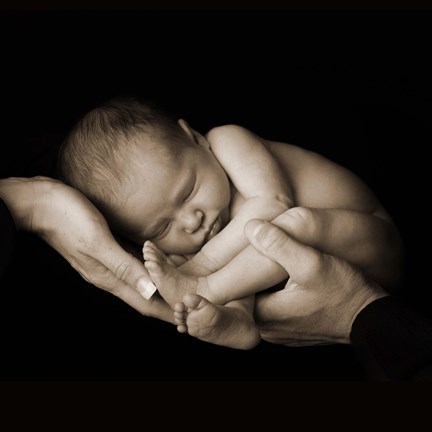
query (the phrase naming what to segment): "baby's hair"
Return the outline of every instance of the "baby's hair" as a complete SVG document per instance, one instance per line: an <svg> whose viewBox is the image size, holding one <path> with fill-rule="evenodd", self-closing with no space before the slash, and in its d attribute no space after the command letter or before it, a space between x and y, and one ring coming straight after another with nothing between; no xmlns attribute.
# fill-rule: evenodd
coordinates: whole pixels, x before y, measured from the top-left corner
<svg viewBox="0 0 432 432"><path fill-rule="evenodd" d="M137 148L138 143L145 145L143 141L147 142L151 151L167 151L172 154L176 154L180 145L185 142L186 135L175 119L152 104L135 97L125 97L112 99L86 113L73 127L63 142L59 150L57 172L60 179L84 193L100 210L105 212L107 217L112 216L111 211L112 205L118 204L125 199L120 193L125 182L132 181L128 177L128 166L134 162L130 155L131 151ZM137 140L141 136L145 136L147 140Z"/></svg>

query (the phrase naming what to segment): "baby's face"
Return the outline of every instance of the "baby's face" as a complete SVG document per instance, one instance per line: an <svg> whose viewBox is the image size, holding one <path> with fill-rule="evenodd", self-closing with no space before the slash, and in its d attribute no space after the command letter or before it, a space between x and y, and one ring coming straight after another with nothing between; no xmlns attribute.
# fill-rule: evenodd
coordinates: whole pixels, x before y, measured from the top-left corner
<svg viewBox="0 0 432 432"><path fill-rule="evenodd" d="M227 175L210 150L197 144L183 149L178 157L163 161L159 160L155 157L143 161L142 167L136 174L137 183L133 193L129 194L127 204L124 209L124 219L134 232L132 240L141 244L148 239L152 241L165 252L169 254L188 254L196 252L225 226L229 220L230 184Z"/></svg>

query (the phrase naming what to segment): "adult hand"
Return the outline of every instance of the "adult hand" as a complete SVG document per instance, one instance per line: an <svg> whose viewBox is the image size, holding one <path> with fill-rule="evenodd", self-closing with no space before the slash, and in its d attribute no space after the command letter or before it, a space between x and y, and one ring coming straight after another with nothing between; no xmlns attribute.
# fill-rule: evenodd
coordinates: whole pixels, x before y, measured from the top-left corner
<svg viewBox="0 0 432 432"><path fill-rule="evenodd" d="M34 177L32 178L10 178L0 180L0 197L4 200L10 211L15 222L17 229L32 232L38 235L63 256L84 279L97 287L105 290L118 297L144 315L156 317L173 323L173 313L167 304L156 294L149 301L142 297L151 286L149 275L142 262L121 248L112 235L105 219L92 203L81 193L59 181L44 177Z"/></svg>
<svg viewBox="0 0 432 432"><path fill-rule="evenodd" d="M349 335L355 318L360 311L371 302L388 294L379 286L366 278L357 270L344 260L322 253L311 247L302 244L288 236L283 229L285 220L281 217L279 227L267 222L256 219L249 221L245 227L245 234L252 246L264 255L284 267L290 277L284 289L273 293L257 295L256 302L255 317L260 328L263 339L273 343L296 346L321 345L335 343L350 343Z"/></svg>

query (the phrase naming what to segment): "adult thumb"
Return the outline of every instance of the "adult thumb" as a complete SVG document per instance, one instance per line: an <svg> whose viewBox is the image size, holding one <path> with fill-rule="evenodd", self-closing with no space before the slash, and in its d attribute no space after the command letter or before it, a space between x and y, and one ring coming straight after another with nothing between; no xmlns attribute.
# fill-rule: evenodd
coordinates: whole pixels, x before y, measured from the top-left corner
<svg viewBox="0 0 432 432"><path fill-rule="evenodd" d="M155 285L151 281L147 270L141 262L131 254L126 251L112 238L111 247L104 249L104 256L100 258L103 263L115 276L117 278L137 291L147 300L155 293L156 289Z"/></svg>
<svg viewBox="0 0 432 432"><path fill-rule="evenodd" d="M251 219L245 226L245 235L253 247L263 255L282 266L290 276L300 281L307 281L311 274L318 270L318 267L321 263L321 254L313 248L303 244L290 237L283 229L269 222L258 219Z"/></svg>

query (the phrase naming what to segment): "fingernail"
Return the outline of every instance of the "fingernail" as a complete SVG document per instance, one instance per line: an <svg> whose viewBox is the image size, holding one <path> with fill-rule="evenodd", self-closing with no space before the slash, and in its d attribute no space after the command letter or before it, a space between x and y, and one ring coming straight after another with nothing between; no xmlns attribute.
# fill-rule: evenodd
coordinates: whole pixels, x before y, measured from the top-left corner
<svg viewBox="0 0 432 432"><path fill-rule="evenodd" d="M155 285L150 281L143 277L142 277L138 280L137 285L137 289L140 294L147 300L149 300L156 291L157 289Z"/></svg>

